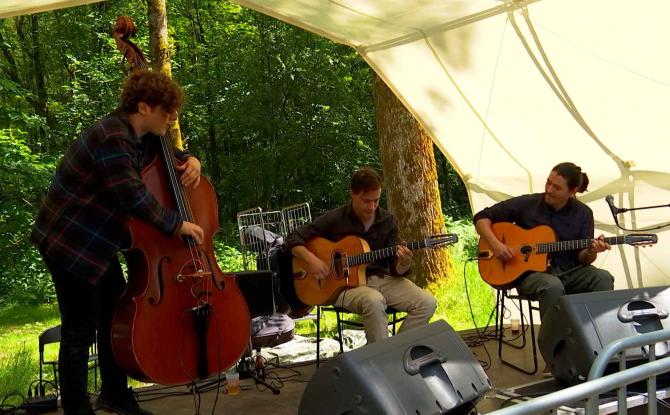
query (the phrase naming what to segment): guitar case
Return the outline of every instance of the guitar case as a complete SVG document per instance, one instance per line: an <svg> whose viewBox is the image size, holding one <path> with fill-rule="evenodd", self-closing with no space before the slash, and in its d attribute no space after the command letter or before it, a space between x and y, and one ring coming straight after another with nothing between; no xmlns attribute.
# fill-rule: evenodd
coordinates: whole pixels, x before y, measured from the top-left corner
<svg viewBox="0 0 670 415"><path fill-rule="evenodd" d="M291 318L300 318L309 314L313 307L305 304L298 298L293 281L292 255L285 245L283 245L270 251L269 257L270 261L270 268L277 274L279 281L278 285L280 295L284 302L288 305L289 309L288 313Z"/></svg>

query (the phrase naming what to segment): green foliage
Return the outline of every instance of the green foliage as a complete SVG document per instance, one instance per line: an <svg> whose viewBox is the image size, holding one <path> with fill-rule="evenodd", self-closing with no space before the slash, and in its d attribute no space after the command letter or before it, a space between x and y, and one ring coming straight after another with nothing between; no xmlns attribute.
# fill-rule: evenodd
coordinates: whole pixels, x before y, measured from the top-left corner
<svg viewBox="0 0 670 415"><path fill-rule="evenodd" d="M4 189L0 198L0 236L3 245L1 248L3 253L0 257L0 304L5 299L23 303L28 302L37 304L52 300L54 296L50 278L36 250L30 245L29 238L32 221L53 174L55 162L52 157L35 155L25 143L25 134L11 130L0 130L0 181Z"/></svg>
<svg viewBox="0 0 670 415"><path fill-rule="evenodd" d="M458 243L450 246L450 251L453 258L462 263L471 258L475 258L477 254L479 237L476 231L472 220L469 218L455 220L449 216L445 216L445 225L448 232L457 234L459 239Z"/></svg>
<svg viewBox="0 0 670 415"><path fill-rule="evenodd" d="M445 223L448 232L457 234L460 242L449 247L453 262L455 274L450 277L449 284L442 284L433 286L433 293L438 301L438 305L435 315L435 319L442 318L451 324L457 331L474 327L482 327L490 323L489 319L495 303L494 291L479 275L477 262L472 259L476 258L479 237L470 218L454 220L449 216L445 216Z"/></svg>
<svg viewBox="0 0 670 415"><path fill-rule="evenodd" d="M464 261L459 258L454 258L454 265L455 273L450 280L449 284L440 284L432 288L438 304L434 319L444 319L457 330L461 330L475 327L481 327L492 323L489 319L495 303L494 290L482 280L479 274L476 261Z"/></svg>
<svg viewBox="0 0 670 415"><path fill-rule="evenodd" d="M205 162L205 169L213 180L221 200L222 221L234 221L235 212L256 206L267 210L307 201L319 212L345 201L349 174L361 164L378 164L369 68L352 50L276 20L231 4L174 1L169 3L175 40L174 74L188 90L189 102L182 114L181 123L189 148Z"/></svg>
<svg viewBox="0 0 670 415"><path fill-rule="evenodd" d="M447 159L435 145L434 150L436 165L438 176L438 182L442 205L442 209L445 214L455 219L472 219L472 214L466 189L459 175Z"/></svg>
<svg viewBox="0 0 670 415"><path fill-rule="evenodd" d="M244 270L242 253L237 248L225 245L224 243L218 240L214 240L214 249L217 262L222 271L227 272L235 272Z"/></svg>

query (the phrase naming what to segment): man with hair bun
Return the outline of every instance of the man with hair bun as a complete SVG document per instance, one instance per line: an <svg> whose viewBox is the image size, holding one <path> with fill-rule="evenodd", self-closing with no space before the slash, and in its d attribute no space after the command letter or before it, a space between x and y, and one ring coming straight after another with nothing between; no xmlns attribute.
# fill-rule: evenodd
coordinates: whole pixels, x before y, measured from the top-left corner
<svg viewBox="0 0 670 415"><path fill-rule="evenodd" d="M408 313L399 331L405 331L427 325L436 308L436 301L432 295L418 287L411 281L405 277L410 271L412 253L400 240L397 218L379 206L382 189L382 178L373 168L365 166L355 172L351 179L349 203L327 212L312 222L298 229L287 238L287 245L293 254L307 264L307 271L318 279L325 279L330 272L328 266L304 246L313 237L323 237L335 242L346 236L353 235L364 239L373 250L396 246L396 256L371 262L366 268L367 285L346 289L339 294L334 305L361 315L368 344L389 337L386 310L388 306Z"/></svg>
<svg viewBox="0 0 670 415"><path fill-rule="evenodd" d="M588 177L579 166L569 162L557 164L551 171L545 185L545 192L519 196L498 203L477 213L473 219L477 232L490 246L494 256L503 261L511 259L514 255L513 251L503 242L497 239L492 230L492 224L500 222L511 222L525 229L530 229L540 225L547 225L553 229L558 241L585 239L593 239L590 247L577 251L568 251L549 253L550 267L544 272L528 272L515 281L517 291L522 295L538 299L540 304L540 316L544 317L561 295L591 292L613 290L613 277L608 271L592 266L597 254L611 248L604 240L604 234L594 239L594 218L591 209L575 198L576 194L586 191L589 183Z"/></svg>
<svg viewBox="0 0 670 415"><path fill-rule="evenodd" d="M177 83L164 74L138 69L125 80L119 108L84 131L70 146L61 161L33 226L31 240L37 247L52 276L61 316L61 339L58 362L59 384L62 407L66 415L94 414L87 391L88 350L97 333L98 351L101 379L101 391L98 401L100 406L120 414L149 414L138 405L127 383L127 378L114 359L111 346L111 327L115 298L124 293L125 281L117 255L127 237L129 217L134 216L158 228L166 235L190 236L199 244L203 240L203 229L196 224L182 221L176 212L161 205L147 189L141 178L141 169L154 158L161 144L157 137L165 134L183 103L185 94ZM184 152L175 152L183 163L177 167L183 186L197 186L200 179L200 161Z"/></svg>

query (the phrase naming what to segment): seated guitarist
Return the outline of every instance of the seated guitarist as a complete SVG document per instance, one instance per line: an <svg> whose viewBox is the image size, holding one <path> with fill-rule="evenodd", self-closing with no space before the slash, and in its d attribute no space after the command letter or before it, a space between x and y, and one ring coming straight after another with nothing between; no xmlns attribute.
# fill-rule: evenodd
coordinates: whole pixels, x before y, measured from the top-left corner
<svg viewBox="0 0 670 415"><path fill-rule="evenodd" d="M328 276L330 268L303 245L311 238L319 236L334 241L349 235L357 236L368 242L371 250L381 249L386 247L397 246L397 256L371 263L366 267L367 285L343 290L333 304L362 315L364 327L368 344L388 337L387 315L385 311L388 306L408 313L400 329L402 331L423 326L428 323L436 308L436 302L433 296L404 277L410 270L412 252L400 241L397 219L390 213L379 206L382 187L382 179L376 171L369 167L362 167L352 176L350 191L350 203L327 212L311 223L299 228L288 237L287 244L293 254L307 264L307 271L321 280Z"/></svg>
<svg viewBox="0 0 670 415"><path fill-rule="evenodd" d="M513 251L503 242L498 240L492 231L491 224L499 222L512 222L526 230L541 225L547 225L553 229L558 241L594 238L594 223L593 214L590 208L575 198L576 193L586 191L589 181L587 175L573 163L565 162L557 165L553 168L545 184L545 192L514 197L484 209L474 216L475 227L480 236L489 244L495 257L505 261L513 257ZM522 275L515 283L519 294L539 299L541 317L545 316L547 312L560 296L568 294L612 290L614 278L608 271L589 265L595 261L597 254L611 248L600 235L588 248L578 251L570 251L556 252L549 255L550 265L546 272L533 272Z"/></svg>

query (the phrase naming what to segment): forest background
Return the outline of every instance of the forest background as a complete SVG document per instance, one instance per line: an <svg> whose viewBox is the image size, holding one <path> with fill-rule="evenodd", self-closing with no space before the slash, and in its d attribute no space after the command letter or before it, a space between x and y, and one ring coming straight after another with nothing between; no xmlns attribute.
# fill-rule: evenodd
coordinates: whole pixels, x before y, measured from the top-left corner
<svg viewBox="0 0 670 415"><path fill-rule="evenodd" d="M203 171L213 183L218 197L222 231L218 241L228 247L240 247L235 213L258 206L267 211L308 201L314 216L346 202L350 174L362 165L371 165L381 170L371 82L372 71L354 50L226 1L170 0L168 8L173 76L185 87L189 101L179 117L185 146L203 162ZM4 303L42 303L54 300L50 279L28 237L33 218L63 152L82 130L115 108L125 72L121 54L117 51L110 33L117 15L131 15L139 29L135 41L146 52L148 44L145 1L107 1L92 5L0 20L0 219L2 254L0 258L0 306ZM462 181L439 151L435 153L443 211L451 222L472 216Z"/></svg>

